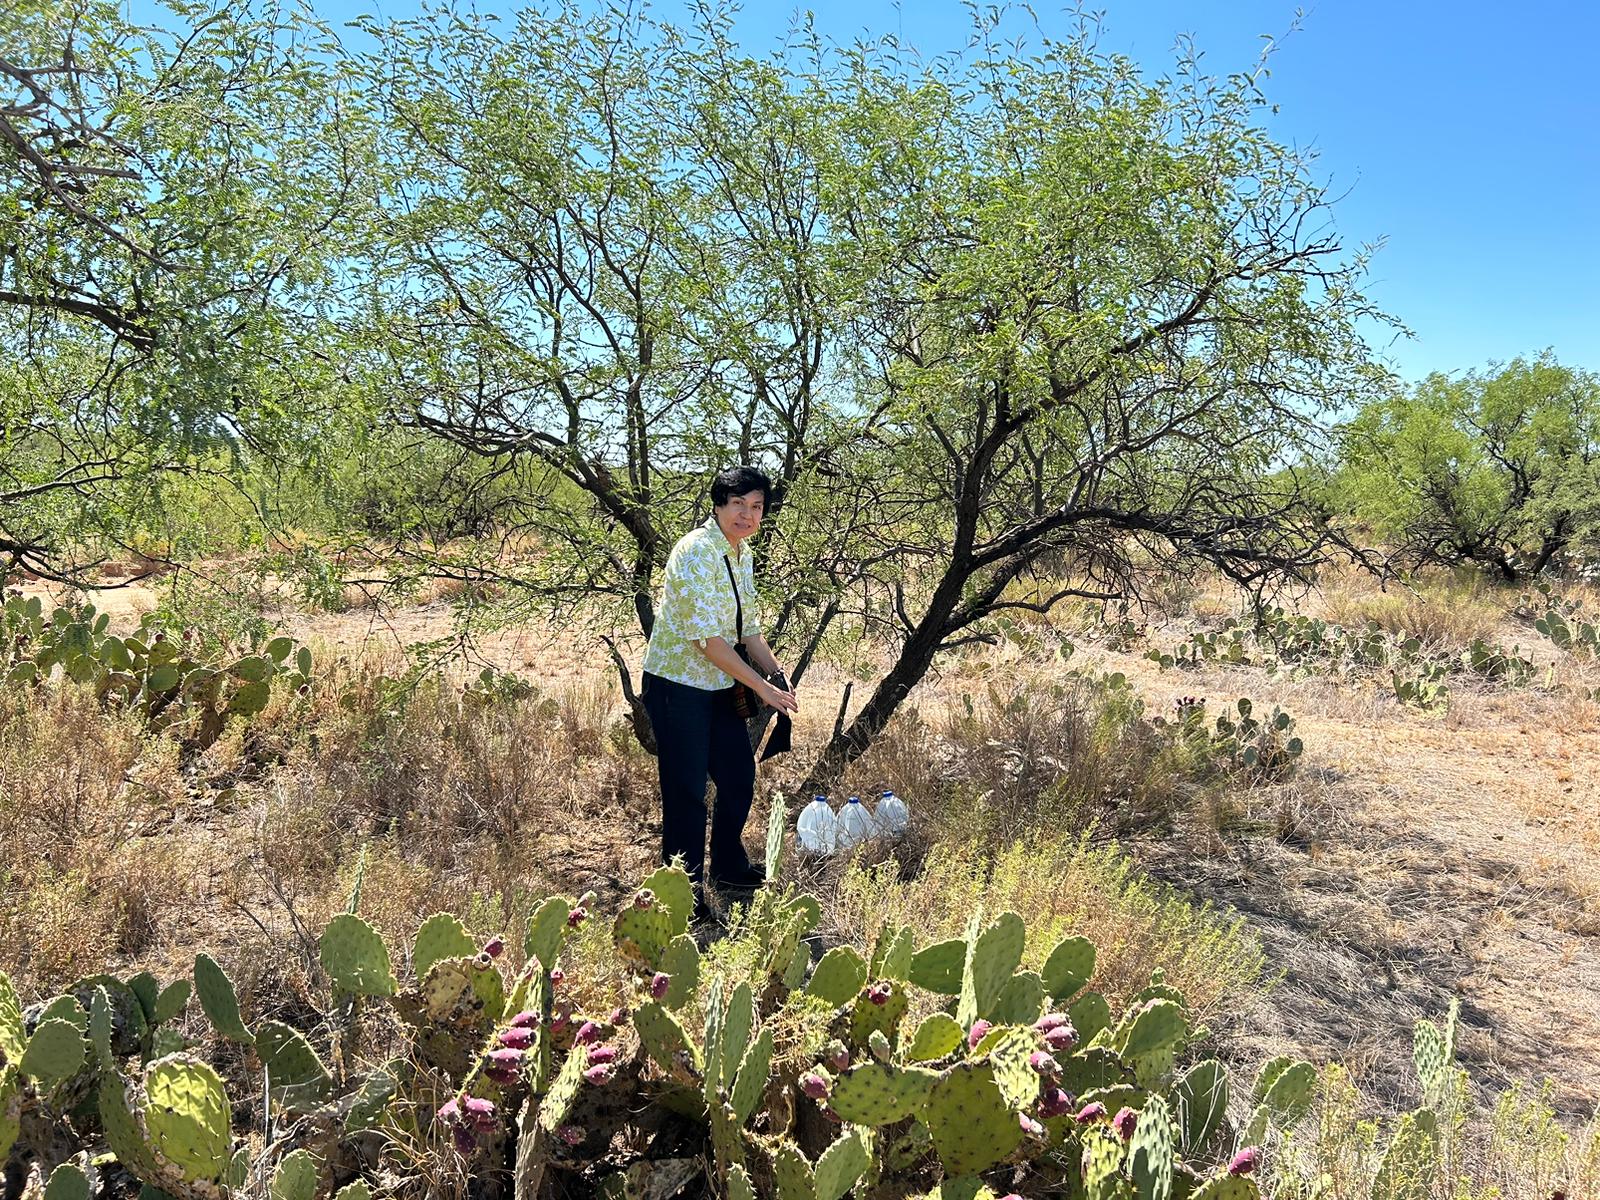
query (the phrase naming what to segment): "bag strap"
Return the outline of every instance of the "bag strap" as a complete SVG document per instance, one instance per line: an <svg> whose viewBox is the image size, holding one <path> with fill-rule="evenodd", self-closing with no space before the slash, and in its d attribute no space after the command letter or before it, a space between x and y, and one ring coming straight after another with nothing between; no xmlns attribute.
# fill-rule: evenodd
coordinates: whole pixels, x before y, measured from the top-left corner
<svg viewBox="0 0 1600 1200"><path fill-rule="evenodd" d="M742 604L739 590L732 566L728 556L724 554L723 559L733 591L736 605L736 632L735 645L741 643L743 636Z"/></svg>

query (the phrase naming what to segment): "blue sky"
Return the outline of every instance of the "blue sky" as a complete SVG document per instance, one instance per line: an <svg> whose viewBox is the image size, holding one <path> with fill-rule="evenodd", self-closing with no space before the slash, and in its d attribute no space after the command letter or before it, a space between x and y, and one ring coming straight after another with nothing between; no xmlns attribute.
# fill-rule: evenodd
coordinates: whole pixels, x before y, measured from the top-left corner
<svg viewBox="0 0 1600 1200"><path fill-rule="evenodd" d="M1593 55L1600 42L1600 0L1533 0L1516 7L1476 0L1324 0L1305 10L1297 30L1278 40L1265 87L1280 112L1268 120L1275 137L1319 154L1320 173L1343 197L1334 210L1337 227L1348 246L1383 241L1373 261L1368 295L1415 332L1408 341L1373 328L1374 347L1404 376L1415 380L1431 371L1457 372L1551 347L1563 363L1600 371L1600 91L1593 86ZM1155 74L1170 68L1176 36L1191 33L1214 74L1252 66L1267 35L1284 35L1295 22L1296 5L1275 0L1104 0L1104 46L1128 54ZM961 0L817 0L809 5L821 33L839 42L891 32L929 56L964 44L972 24ZM738 39L751 54L774 50L798 9L792 4L751 2L734 23ZM365 12L397 17L415 13L417 0L307 0L320 15L336 23ZM1035 7L1046 31L1066 32L1070 18L1061 8ZM654 14L670 20L684 12L683 0L656 0ZM517 0L476 0L480 11L512 12ZM152 0L128 0L139 15L149 14Z"/></svg>

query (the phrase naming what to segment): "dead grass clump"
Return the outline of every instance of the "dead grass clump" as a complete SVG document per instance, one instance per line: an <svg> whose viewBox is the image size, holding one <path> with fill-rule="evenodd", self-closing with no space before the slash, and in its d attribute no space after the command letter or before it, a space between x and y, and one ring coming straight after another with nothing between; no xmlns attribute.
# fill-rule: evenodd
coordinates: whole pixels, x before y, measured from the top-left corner
<svg viewBox="0 0 1600 1200"><path fill-rule="evenodd" d="M1206 905L1197 906L1143 876L1115 845L1094 847L1086 839L1069 835L1018 841L994 855L955 842L934 848L916 879L903 879L895 862L847 869L838 880L831 912L839 936L853 943L870 945L884 919L913 927L921 944L963 934L970 913L980 910L989 916L1008 909L1021 915L1029 930L1025 964L1036 970L1062 936L1085 935L1099 948L1093 984L1117 1009L1148 983L1153 969L1163 969L1168 984L1181 989L1201 1024L1218 1011L1227 997L1257 984L1263 968L1262 947L1240 918L1227 916Z"/></svg>
<svg viewBox="0 0 1600 1200"><path fill-rule="evenodd" d="M1508 607L1497 586L1477 572L1418 578L1411 586L1395 585L1385 592L1341 587L1327 591L1322 599L1329 619L1348 628L1360 627L1372 620L1388 633L1418 637L1427 646L1459 650L1478 640L1495 642Z"/></svg>
<svg viewBox="0 0 1600 1200"><path fill-rule="evenodd" d="M1165 818L1184 792L1183 768L1142 714L1142 708L1132 694L1074 674L1054 681L1016 673L1003 684L993 678L962 693L955 702L924 714L911 708L900 714L846 778L847 791L865 794L889 787L911 800L918 830L929 843L952 839L965 844L1005 845L1040 830L1093 828Z"/></svg>

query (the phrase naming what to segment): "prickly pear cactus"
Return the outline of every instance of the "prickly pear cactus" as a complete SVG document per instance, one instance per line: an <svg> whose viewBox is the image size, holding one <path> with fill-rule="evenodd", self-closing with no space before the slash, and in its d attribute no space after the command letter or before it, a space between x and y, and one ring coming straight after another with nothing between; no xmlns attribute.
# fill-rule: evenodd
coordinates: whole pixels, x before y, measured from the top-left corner
<svg viewBox="0 0 1600 1200"><path fill-rule="evenodd" d="M856 1125L877 1126L891 1124L919 1111L931 1092L939 1074L934 1071L918 1067L896 1068L875 1062L864 1062L844 1072L833 1082L829 1096L829 1104L842 1120Z"/></svg>
<svg viewBox="0 0 1600 1200"><path fill-rule="evenodd" d="M196 956L194 967L195 992L206 1015L218 1033L226 1038L247 1045L253 1042L253 1036L242 1020L235 987L225 971L207 954L201 953Z"/></svg>
<svg viewBox="0 0 1600 1200"><path fill-rule="evenodd" d="M420 926L414 940L412 955L412 971L418 979L425 978L435 963L445 959L471 957L475 955L478 948L459 918L451 914L440 912L432 915Z"/></svg>
<svg viewBox="0 0 1600 1200"><path fill-rule="evenodd" d="M918 987L939 995L957 996L961 993L964 967L967 955L967 944L964 939L956 938L934 943L919 950L913 955L908 973L908 981Z"/></svg>
<svg viewBox="0 0 1600 1200"><path fill-rule="evenodd" d="M151 1062L138 1082L126 1081L113 1071L100 1084L99 1107L106 1140L119 1162L141 1181L183 1200L218 1200L223 1196L231 1160L231 1110L221 1079L209 1065L182 1053Z"/></svg>
<svg viewBox="0 0 1600 1200"><path fill-rule="evenodd" d="M852 1001L866 983L868 967L857 951L847 946L837 946L827 951L818 962L806 987L806 992L839 1008Z"/></svg>
<svg viewBox="0 0 1600 1200"><path fill-rule="evenodd" d="M376 930L368 923L352 913L342 913L335 916L324 930L320 940L319 957L337 992L357 996L391 996L397 992L397 983L392 971L388 950Z"/></svg>
<svg viewBox="0 0 1600 1200"><path fill-rule="evenodd" d="M1167 1104L1161 1096L1151 1096L1139 1116L1129 1147L1129 1171L1138 1200L1168 1200L1172 1194L1178 1135L1177 1128Z"/></svg>
<svg viewBox="0 0 1600 1200"><path fill-rule="evenodd" d="M959 1175L979 1172L1003 1160L1015 1150L1023 1138L1017 1115L1006 1103L989 1063L963 1063L951 1067L933 1084L923 1109L924 1119L931 1132L934 1146L947 1173Z"/></svg>

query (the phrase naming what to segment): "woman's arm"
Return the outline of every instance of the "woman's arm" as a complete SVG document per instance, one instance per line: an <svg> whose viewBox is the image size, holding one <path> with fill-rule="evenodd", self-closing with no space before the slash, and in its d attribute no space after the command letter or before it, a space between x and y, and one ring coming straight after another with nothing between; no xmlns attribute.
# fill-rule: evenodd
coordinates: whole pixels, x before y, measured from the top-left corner
<svg viewBox="0 0 1600 1200"><path fill-rule="evenodd" d="M768 675L785 673L761 633L757 632L744 637L742 641L756 667Z"/></svg>
<svg viewBox="0 0 1600 1200"><path fill-rule="evenodd" d="M697 644L710 662L724 672L752 688L765 703L780 710L793 713L798 712L798 705L793 692L780 690L766 680L741 658L729 643L721 637L713 636ZM769 650L766 657L771 658Z"/></svg>

